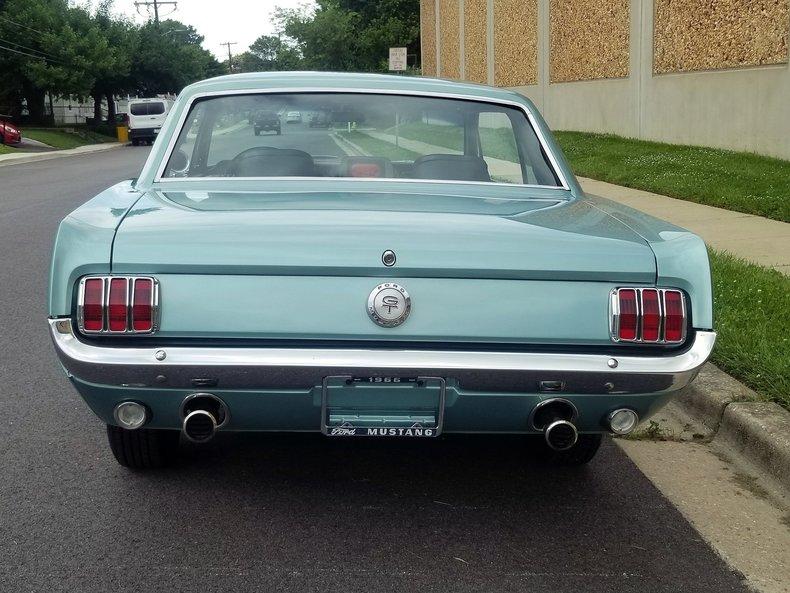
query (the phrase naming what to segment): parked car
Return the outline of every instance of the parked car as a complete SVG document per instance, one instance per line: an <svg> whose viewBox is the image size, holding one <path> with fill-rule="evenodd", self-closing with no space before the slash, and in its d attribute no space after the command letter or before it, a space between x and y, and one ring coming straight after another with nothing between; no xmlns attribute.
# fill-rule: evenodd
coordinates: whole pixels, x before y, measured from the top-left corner
<svg viewBox="0 0 790 593"><path fill-rule="evenodd" d="M286 116L286 123L300 123L302 120L302 114L298 111L289 111Z"/></svg>
<svg viewBox="0 0 790 593"><path fill-rule="evenodd" d="M70 381L107 427L111 451L122 465L139 468L161 466L176 453L180 437L204 443L218 431L315 431L334 438L367 437L427 438L452 433L516 433L554 463L583 464L593 458L605 434L627 434L694 379L714 347L710 271L705 244L692 233L632 209L583 192L533 103L513 91L425 78L337 74L238 74L193 84L182 92L139 176L109 188L64 218L56 235L49 293L49 325L56 351ZM365 120L365 130L316 133L268 138L268 146L247 146L222 133L216 123L248 110L275 111L282 105L308 110L321 106ZM404 130L413 141L401 148Z"/></svg>
<svg viewBox="0 0 790 593"><path fill-rule="evenodd" d="M331 124L329 116L323 112L319 112L311 114L309 121L309 128L328 128Z"/></svg>
<svg viewBox="0 0 790 593"><path fill-rule="evenodd" d="M253 126L255 135L258 136L261 132L268 131L276 132L277 136L281 134L281 125L279 115L273 111L258 111L255 116Z"/></svg>
<svg viewBox="0 0 790 593"><path fill-rule="evenodd" d="M9 116L0 115L0 145L4 144L9 145L17 144L21 142L22 136L20 129L11 122Z"/></svg>
<svg viewBox="0 0 790 593"><path fill-rule="evenodd" d="M129 137L133 145L136 146L141 143L153 143L163 124L172 104L171 100L154 98L130 99L128 106L128 123Z"/></svg>

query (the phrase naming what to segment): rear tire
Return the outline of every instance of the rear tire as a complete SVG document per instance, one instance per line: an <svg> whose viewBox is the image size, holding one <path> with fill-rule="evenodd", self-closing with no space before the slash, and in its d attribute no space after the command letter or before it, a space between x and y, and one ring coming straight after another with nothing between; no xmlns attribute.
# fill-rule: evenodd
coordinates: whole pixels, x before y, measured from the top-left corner
<svg viewBox="0 0 790 593"><path fill-rule="evenodd" d="M259 136L260 135L260 131L258 130L254 130L254 134L255 136Z"/></svg>
<svg viewBox="0 0 790 593"><path fill-rule="evenodd" d="M107 424L107 434L111 450L119 464L132 469L151 469L163 467L171 463L177 455L180 433L174 430L163 430L145 429L129 430Z"/></svg>
<svg viewBox="0 0 790 593"><path fill-rule="evenodd" d="M570 467L581 466L590 462L595 456L602 442L603 435L599 434L580 434L576 443L570 449L563 451L555 451L549 447L542 435L536 438L536 453L540 461L550 465Z"/></svg>
<svg viewBox="0 0 790 593"><path fill-rule="evenodd" d="M139 140L137 139L132 139L131 142L133 146L138 146L139 144Z"/></svg>

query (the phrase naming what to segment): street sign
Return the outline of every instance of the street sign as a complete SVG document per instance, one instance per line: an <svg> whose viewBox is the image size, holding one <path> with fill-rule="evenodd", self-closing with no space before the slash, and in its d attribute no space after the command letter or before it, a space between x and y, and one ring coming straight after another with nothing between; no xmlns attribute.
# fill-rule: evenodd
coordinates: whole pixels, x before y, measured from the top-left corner
<svg viewBox="0 0 790 593"><path fill-rule="evenodd" d="M389 71L405 71L407 68L407 48L403 47L393 47L389 49Z"/></svg>

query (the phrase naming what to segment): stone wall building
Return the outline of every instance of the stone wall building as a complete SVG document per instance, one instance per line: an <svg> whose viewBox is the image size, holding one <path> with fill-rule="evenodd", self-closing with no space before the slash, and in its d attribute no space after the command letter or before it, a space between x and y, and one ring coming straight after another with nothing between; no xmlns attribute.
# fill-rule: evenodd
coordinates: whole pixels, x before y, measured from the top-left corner
<svg viewBox="0 0 790 593"><path fill-rule="evenodd" d="M422 64L423 74L513 88L532 98L554 129L594 131L653 140L745 150L790 159L790 67L788 63L788 38L790 34L790 0L421 0Z"/></svg>

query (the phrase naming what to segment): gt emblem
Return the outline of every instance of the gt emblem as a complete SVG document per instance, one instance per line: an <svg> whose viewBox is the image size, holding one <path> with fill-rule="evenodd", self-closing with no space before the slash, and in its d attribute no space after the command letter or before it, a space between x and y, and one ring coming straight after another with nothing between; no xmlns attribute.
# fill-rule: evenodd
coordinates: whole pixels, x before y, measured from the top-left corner
<svg viewBox="0 0 790 593"><path fill-rule="evenodd" d="M383 327L395 327L403 323L409 317L411 306L411 299L405 288L395 283L388 282L379 285L372 290L368 298L367 309L369 317L377 324Z"/></svg>
<svg viewBox="0 0 790 593"><path fill-rule="evenodd" d="M393 308L398 308L400 302L398 298L394 296L388 296L390 295L382 297L382 306L386 308L388 313L391 313Z"/></svg>

